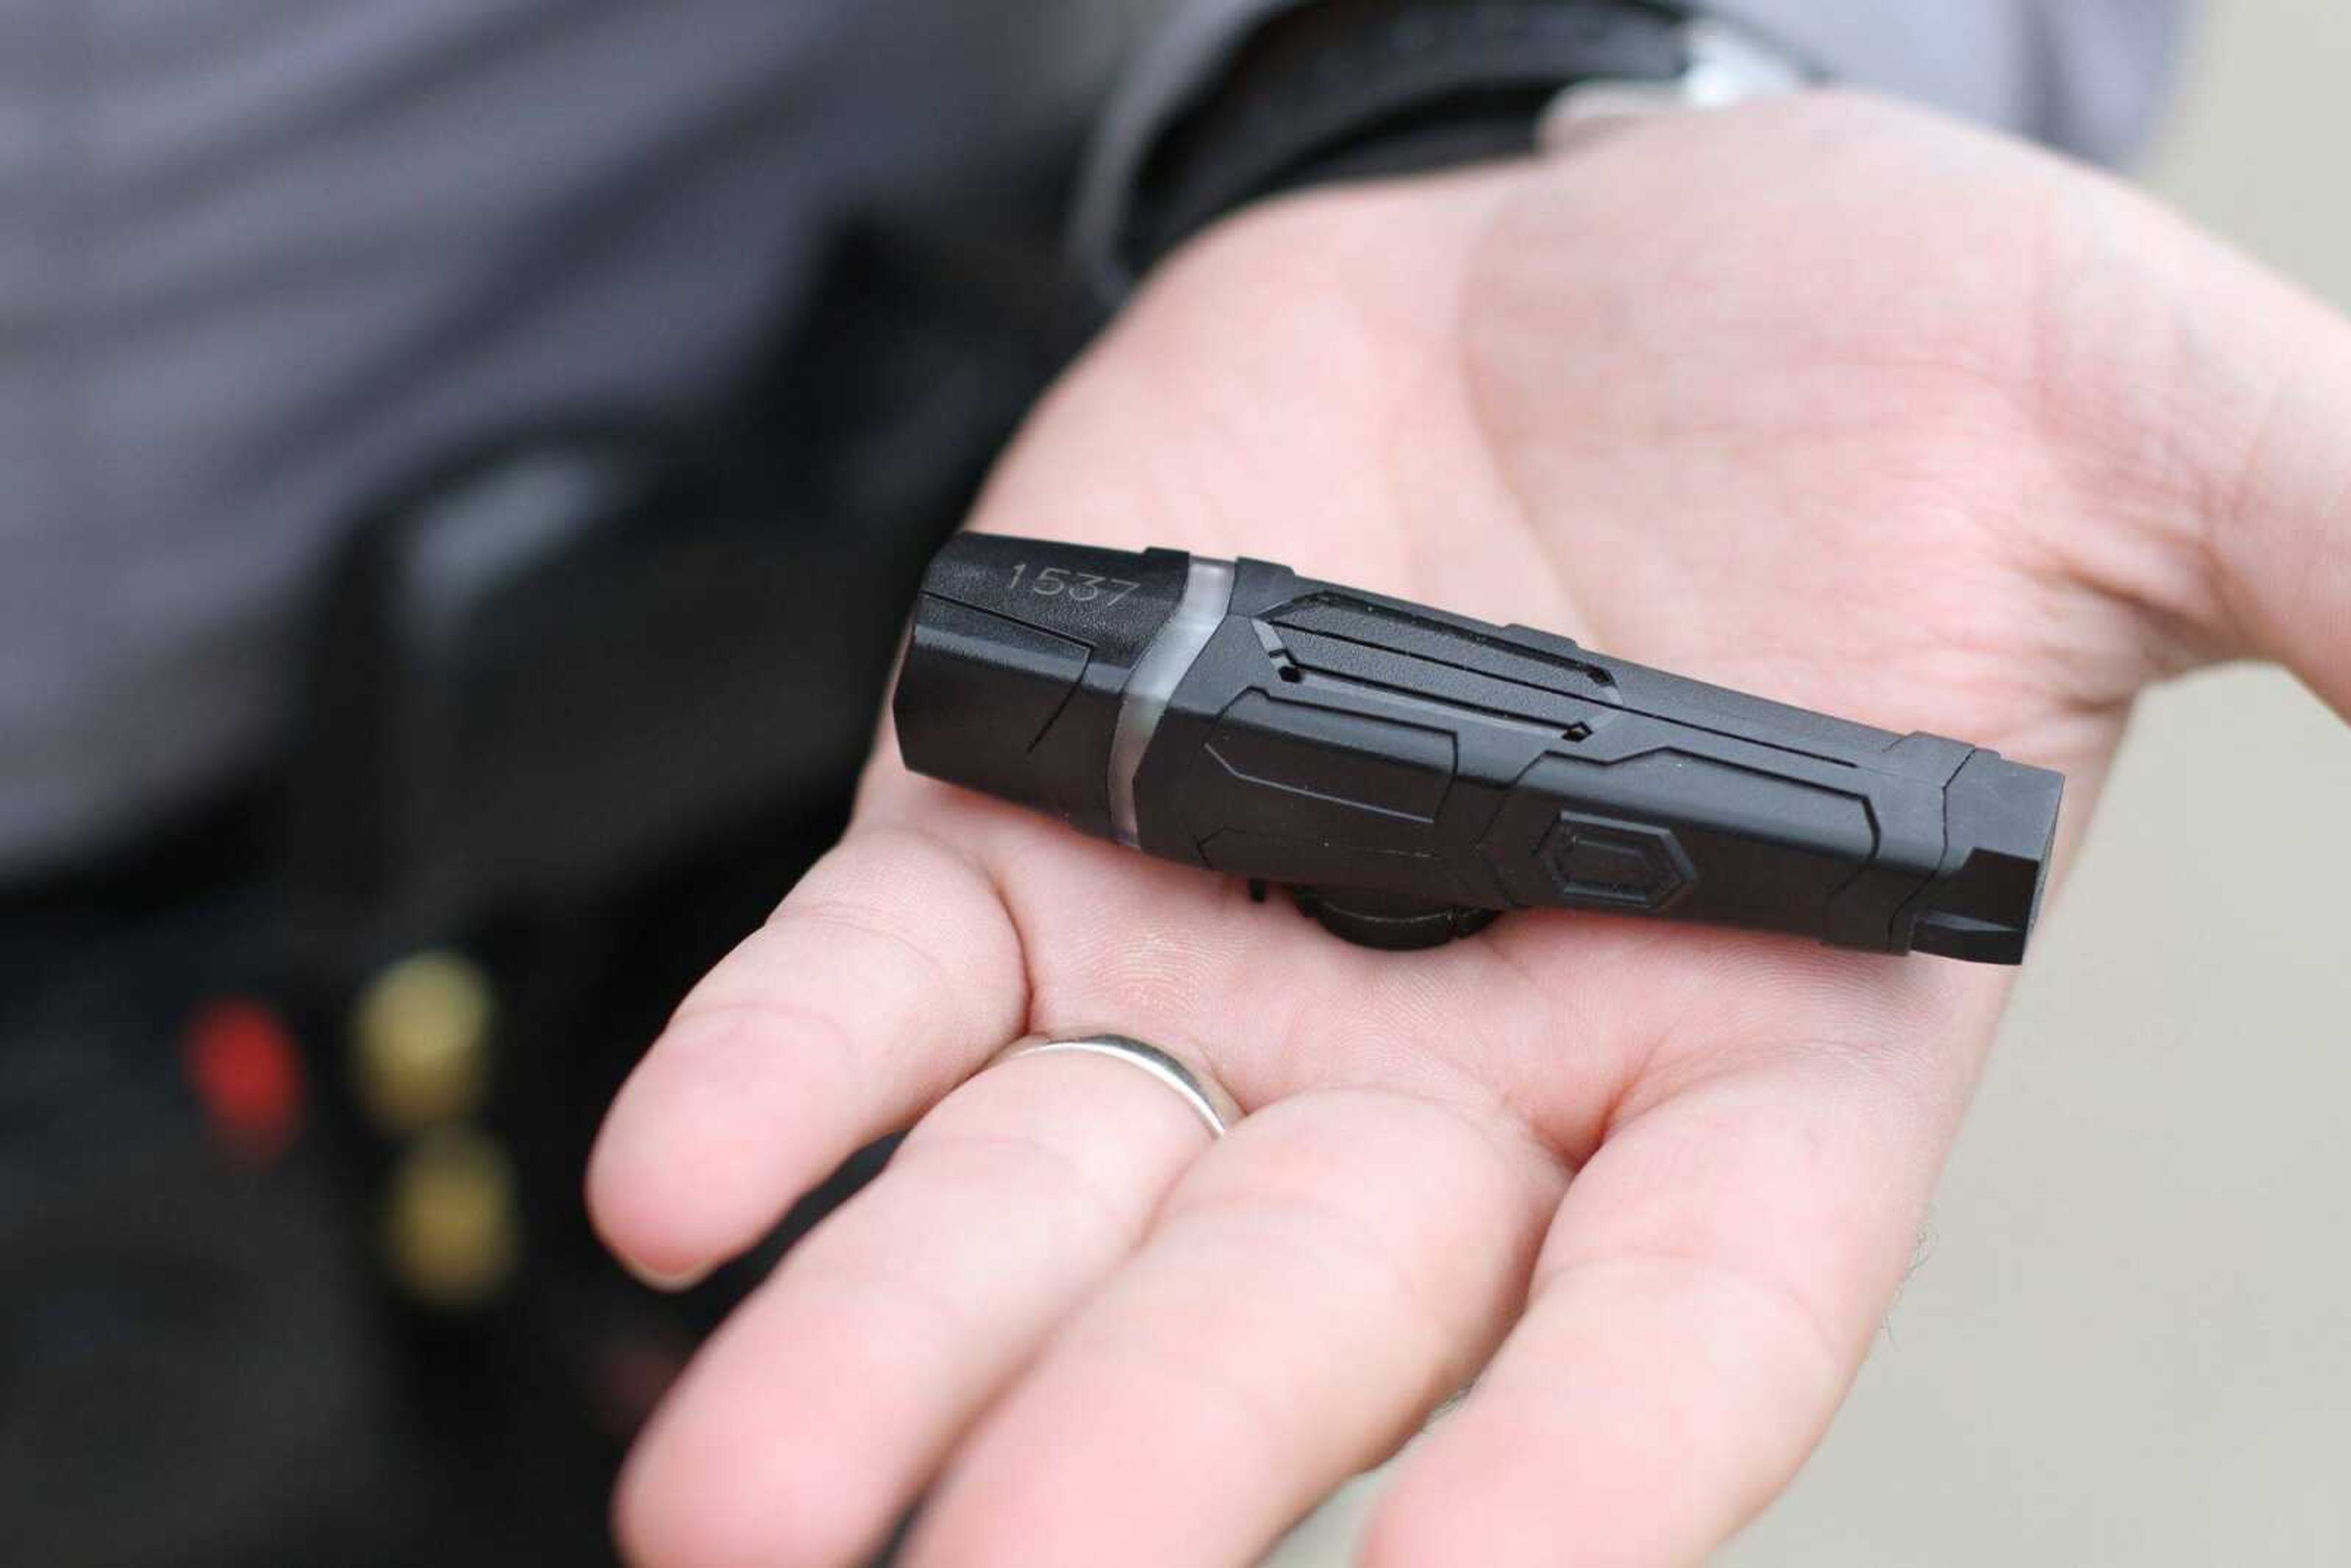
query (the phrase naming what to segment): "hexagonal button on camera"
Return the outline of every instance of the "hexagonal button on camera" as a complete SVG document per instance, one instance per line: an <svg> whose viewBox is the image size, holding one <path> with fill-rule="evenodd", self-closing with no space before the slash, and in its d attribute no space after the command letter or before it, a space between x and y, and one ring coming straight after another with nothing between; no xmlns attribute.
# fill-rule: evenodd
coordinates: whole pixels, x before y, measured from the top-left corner
<svg viewBox="0 0 2351 1568"><path fill-rule="evenodd" d="M1546 836L1541 853L1564 898L1583 905L1645 912L1660 911L1683 894L1696 881L1696 871L1671 830L1563 810Z"/></svg>

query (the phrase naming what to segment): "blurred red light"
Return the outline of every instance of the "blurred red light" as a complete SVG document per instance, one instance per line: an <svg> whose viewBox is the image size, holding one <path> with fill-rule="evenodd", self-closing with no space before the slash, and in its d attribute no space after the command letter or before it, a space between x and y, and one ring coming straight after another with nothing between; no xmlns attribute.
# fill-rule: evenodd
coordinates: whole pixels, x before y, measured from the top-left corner
<svg viewBox="0 0 2351 1568"><path fill-rule="evenodd" d="M207 1003L193 1015L183 1039L183 1059L188 1079L217 1142L239 1157L262 1165L280 1157L302 1129L307 1094L306 1079L298 1046L274 1010L249 999L231 998Z"/></svg>

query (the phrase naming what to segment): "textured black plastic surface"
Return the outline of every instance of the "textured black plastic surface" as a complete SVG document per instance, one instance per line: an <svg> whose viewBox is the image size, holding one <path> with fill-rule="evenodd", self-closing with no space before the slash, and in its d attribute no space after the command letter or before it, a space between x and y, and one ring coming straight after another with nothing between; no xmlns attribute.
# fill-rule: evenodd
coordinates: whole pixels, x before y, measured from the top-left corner
<svg viewBox="0 0 2351 1568"><path fill-rule="evenodd" d="M1111 837L1107 764L1122 697L1133 668L1185 591L1189 556L1162 549L1137 554L967 534L939 551L924 581L893 706L903 757L912 769L1054 813L1094 836Z"/></svg>
<svg viewBox="0 0 2351 1568"><path fill-rule="evenodd" d="M1228 612L1176 688L1134 779L1140 847L1169 860L1308 891L1301 903L1348 938L1396 947L1445 940L1476 927L1469 912L1560 907L1788 931L1856 949L2014 964L2023 956L2049 860L2064 779L1952 739L1892 733L1714 687L1601 654L1544 632L1485 623L1308 579L1266 562L1238 562ZM1181 593L1189 558L1175 552L1124 555L998 538L964 538L944 549L925 580L896 710L902 749L915 770L1050 810L1104 837L1107 759L1123 680ZM1138 585L1113 603L1036 591L1035 573L1049 567Z"/></svg>

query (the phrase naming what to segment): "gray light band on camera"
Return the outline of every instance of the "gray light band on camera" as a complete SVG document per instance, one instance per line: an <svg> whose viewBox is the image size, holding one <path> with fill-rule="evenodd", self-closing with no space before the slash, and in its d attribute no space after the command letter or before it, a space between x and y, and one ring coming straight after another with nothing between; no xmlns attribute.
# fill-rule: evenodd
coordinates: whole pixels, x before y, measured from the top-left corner
<svg viewBox="0 0 2351 1568"><path fill-rule="evenodd" d="M1125 687L1110 751L1108 779L1111 824L1118 841L1129 847L1140 847L1134 789L1135 775L1176 688L1228 614L1235 575L1231 562L1191 557L1186 588L1177 607L1139 659Z"/></svg>

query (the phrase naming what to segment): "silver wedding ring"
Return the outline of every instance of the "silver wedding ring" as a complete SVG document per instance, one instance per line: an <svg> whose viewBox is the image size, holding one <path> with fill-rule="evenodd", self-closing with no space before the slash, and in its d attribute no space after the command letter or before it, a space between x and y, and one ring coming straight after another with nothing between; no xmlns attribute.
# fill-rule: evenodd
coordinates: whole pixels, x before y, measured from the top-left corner
<svg viewBox="0 0 2351 1568"><path fill-rule="evenodd" d="M1081 1052L1106 1057L1139 1070L1178 1094L1207 1126L1212 1138L1220 1138L1240 1119L1241 1112L1230 1094L1209 1075L1155 1046L1128 1037L1103 1033L1063 1038L1034 1038L1017 1041L998 1053L987 1065L992 1066L1022 1057L1052 1053Z"/></svg>

